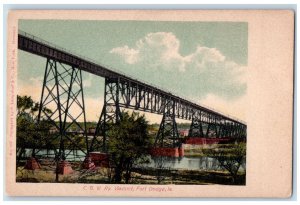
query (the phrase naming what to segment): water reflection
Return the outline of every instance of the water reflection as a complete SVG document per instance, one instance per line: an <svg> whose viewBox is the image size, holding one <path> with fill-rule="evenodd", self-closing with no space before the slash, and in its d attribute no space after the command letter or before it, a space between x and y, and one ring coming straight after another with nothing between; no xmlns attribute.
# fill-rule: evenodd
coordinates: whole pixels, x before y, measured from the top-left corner
<svg viewBox="0 0 300 205"><path fill-rule="evenodd" d="M202 170L221 171L226 170L221 166L219 162L216 158L203 156L201 157L178 157L180 158L162 156L154 157L149 156L149 163L141 164L135 167L147 167L161 169L175 169L198 170ZM64 151L67 153L72 152L65 158L69 161L84 161L85 155L82 151L78 150L71 151L69 150ZM55 155L55 150L41 150L35 155L39 158L44 158L48 157L53 159ZM32 149L26 149L22 157L31 157ZM246 162L243 160L239 169L239 171L245 171L246 167Z"/></svg>
<svg viewBox="0 0 300 205"><path fill-rule="evenodd" d="M71 161L83 161L85 158L85 153L80 150L65 150L66 156L66 160ZM35 154L37 158L55 158L55 155L58 154L59 150L50 150L42 149L40 150L36 150L36 154ZM21 156L21 158L27 158L32 156L32 149L25 149Z"/></svg>
<svg viewBox="0 0 300 205"><path fill-rule="evenodd" d="M183 157L179 158L169 157L151 157L150 159L150 163L141 165L142 166L156 168L162 168L167 169L165 168L176 169L199 170L201 170L223 171L224 169L220 164L218 160L215 158L203 156L201 157ZM244 160L240 168L240 172L245 170L245 162Z"/></svg>

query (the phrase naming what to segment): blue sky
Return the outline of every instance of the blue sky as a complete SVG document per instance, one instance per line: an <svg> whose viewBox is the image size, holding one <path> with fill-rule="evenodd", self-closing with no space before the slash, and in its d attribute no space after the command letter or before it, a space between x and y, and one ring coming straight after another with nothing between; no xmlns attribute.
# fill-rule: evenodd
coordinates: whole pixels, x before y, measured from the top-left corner
<svg viewBox="0 0 300 205"><path fill-rule="evenodd" d="M245 119L244 104L247 88L246 79L248 48L248 25L244 22L165 22L143 21L82 21L48 20L20 20L19 29L44 39L57 45L92 59L102 64L124 73L162 88L199 103L207 105L228 114ZM19 50L18 88L20 94L30 94L38 101L40 94L40 89L46 60L28 53ZM100 111L103 103L103 91L104 79L84 72L84 89L87 105L87 115L89 120L96 120L99 113L95 114L95 109ZM159 121L160 116L153 117L152 115L148 117L152 121Z"/></svg>

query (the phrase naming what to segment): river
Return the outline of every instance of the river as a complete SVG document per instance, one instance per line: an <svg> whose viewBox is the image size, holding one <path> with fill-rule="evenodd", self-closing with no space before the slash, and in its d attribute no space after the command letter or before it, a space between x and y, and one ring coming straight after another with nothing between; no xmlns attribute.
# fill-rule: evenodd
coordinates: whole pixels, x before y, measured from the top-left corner
<svg viewBox="0 0 300 205"><path fill-rule="evenodd" d="M138 167L161 168L166 169L173 169L178 170L176 169L195 170L205 170L216 171L220 170L221 171L225 169L221 166L220 167L219 161L215 158L205 156L197 157L182 157L178 158L172 157L148 157L149 163L145 163L135 166ZM82 151L78 150L72 151L66 149L65 153L70 153L66 158L67 160L72 161L84 161L85 155ZM36 155L39 159L41 156L46 157L54 158L54 151L52 150L45 150L40 150ZM31 157L32 149L27 149L23 157ZM246 163L247 162L243 161L239 169L241 171L245 171L246 167Z"/></svg>

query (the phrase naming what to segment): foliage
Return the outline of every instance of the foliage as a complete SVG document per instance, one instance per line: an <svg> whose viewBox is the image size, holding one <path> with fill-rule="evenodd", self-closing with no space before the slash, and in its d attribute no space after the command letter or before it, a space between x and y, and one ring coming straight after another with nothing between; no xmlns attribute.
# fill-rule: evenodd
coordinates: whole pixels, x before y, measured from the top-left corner
<svg viewBox="0 0 300 205"><path fill-rule="evenodd" d="M109 139L108 145L109 147L109 153L114 164L115 165L114 170L113 182L120 183L122 179L123 172L125 172L125 183L129 183L131 176L131 171L134 164L141 163L147 158L149 148L153 143L152 139L148 133L148 123L144 116L139 116L139 114L134 112L131 115L127 112L122 112L120 122L110 126L111 128L108 133Z"/></svg>
<svg viewBox="0 0 300 205"><path fill-rule="evenodd" d="M38 124L28 120L26 118L20 117L18 118L17 119L17 147L32 148L39 146L40 147L46 147L48 144L48 137L46 137L50 134L49 131L51 124L47 121L42 121Z"/></svg>
<svg viewBox="0 0 300 205"><path fill-rule="evenodd" d="M36 122L37 114L39 108L39 104L33 101L30 96L17 96L17 148L18 156L21 156L26 148L46 147L51 148L53 144L50 145L49 140L49 135L50 135L49 131L52 125L49 121L43 119L38 123ZM52 111L47 108L43 108L44 111L50 114ZM33 154L34 156L34 151Z"/></svg>
<svg viewBox="0 0 300 205"><path fill-rule="evenodd" d="M21 116L25 117L26 116L28 120L34 120L36 117L36 115L39 110L39 103L33 101L30 96L24 95L26 96L19 96L18 94L17 99L17 117L21 117ZM43 111L49 114L53 113L52 112L51 110L45 107L44 106Z"/></svg>
<svg viewBox="0 0 300 205"><path fill-rule="evenodd" d="M220 165L221 166L229 172L232 178L232 181L235 182L237 178L238 174L238 171L241 165L245 159L246 151L246 144L244 143L233 144L229 155L228 152L224 152L224 149L209 149L205 150L205 154L217 159Z"/></svg>

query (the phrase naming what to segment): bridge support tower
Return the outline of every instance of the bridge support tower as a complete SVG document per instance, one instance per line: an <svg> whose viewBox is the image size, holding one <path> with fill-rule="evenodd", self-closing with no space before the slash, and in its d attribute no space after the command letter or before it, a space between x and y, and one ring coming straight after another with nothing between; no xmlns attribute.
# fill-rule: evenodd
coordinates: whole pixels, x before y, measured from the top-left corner
<svg viewBox="0 0 300 205"><path fill-rule="evenodd" d="M184 150L182 146L182 144L179 137L175 116L176 111L175 110L175 103L172 99L166 98L163 104L163 115L162 119L156 138L154 145L154 147L151 151L152 156L161 156L180 157L184 156Z"/></svg>
<svg viewBox="0 0 300 205"><path fill-rule="evenodd" d="M88 143L86 131L86 123L85 106L82 81L82 75L81 70L73 66L65 65L54 59L48 58L46 64L40 101L38 114L37 123L47 122L51 124L51 128L49 132L50 138L44 149L52 149L55 153L57 180L58 178L58 174L65 174L73 172L71 166L66 160L68 156L74 154L74 149L79 150L86 155L88 152ZM39 153L41 149L33 149L32 155L35 156ZM78 141L83 138L84 142L83 146L79 145ZM73 156L77 158L82 156Z"/></svg>

